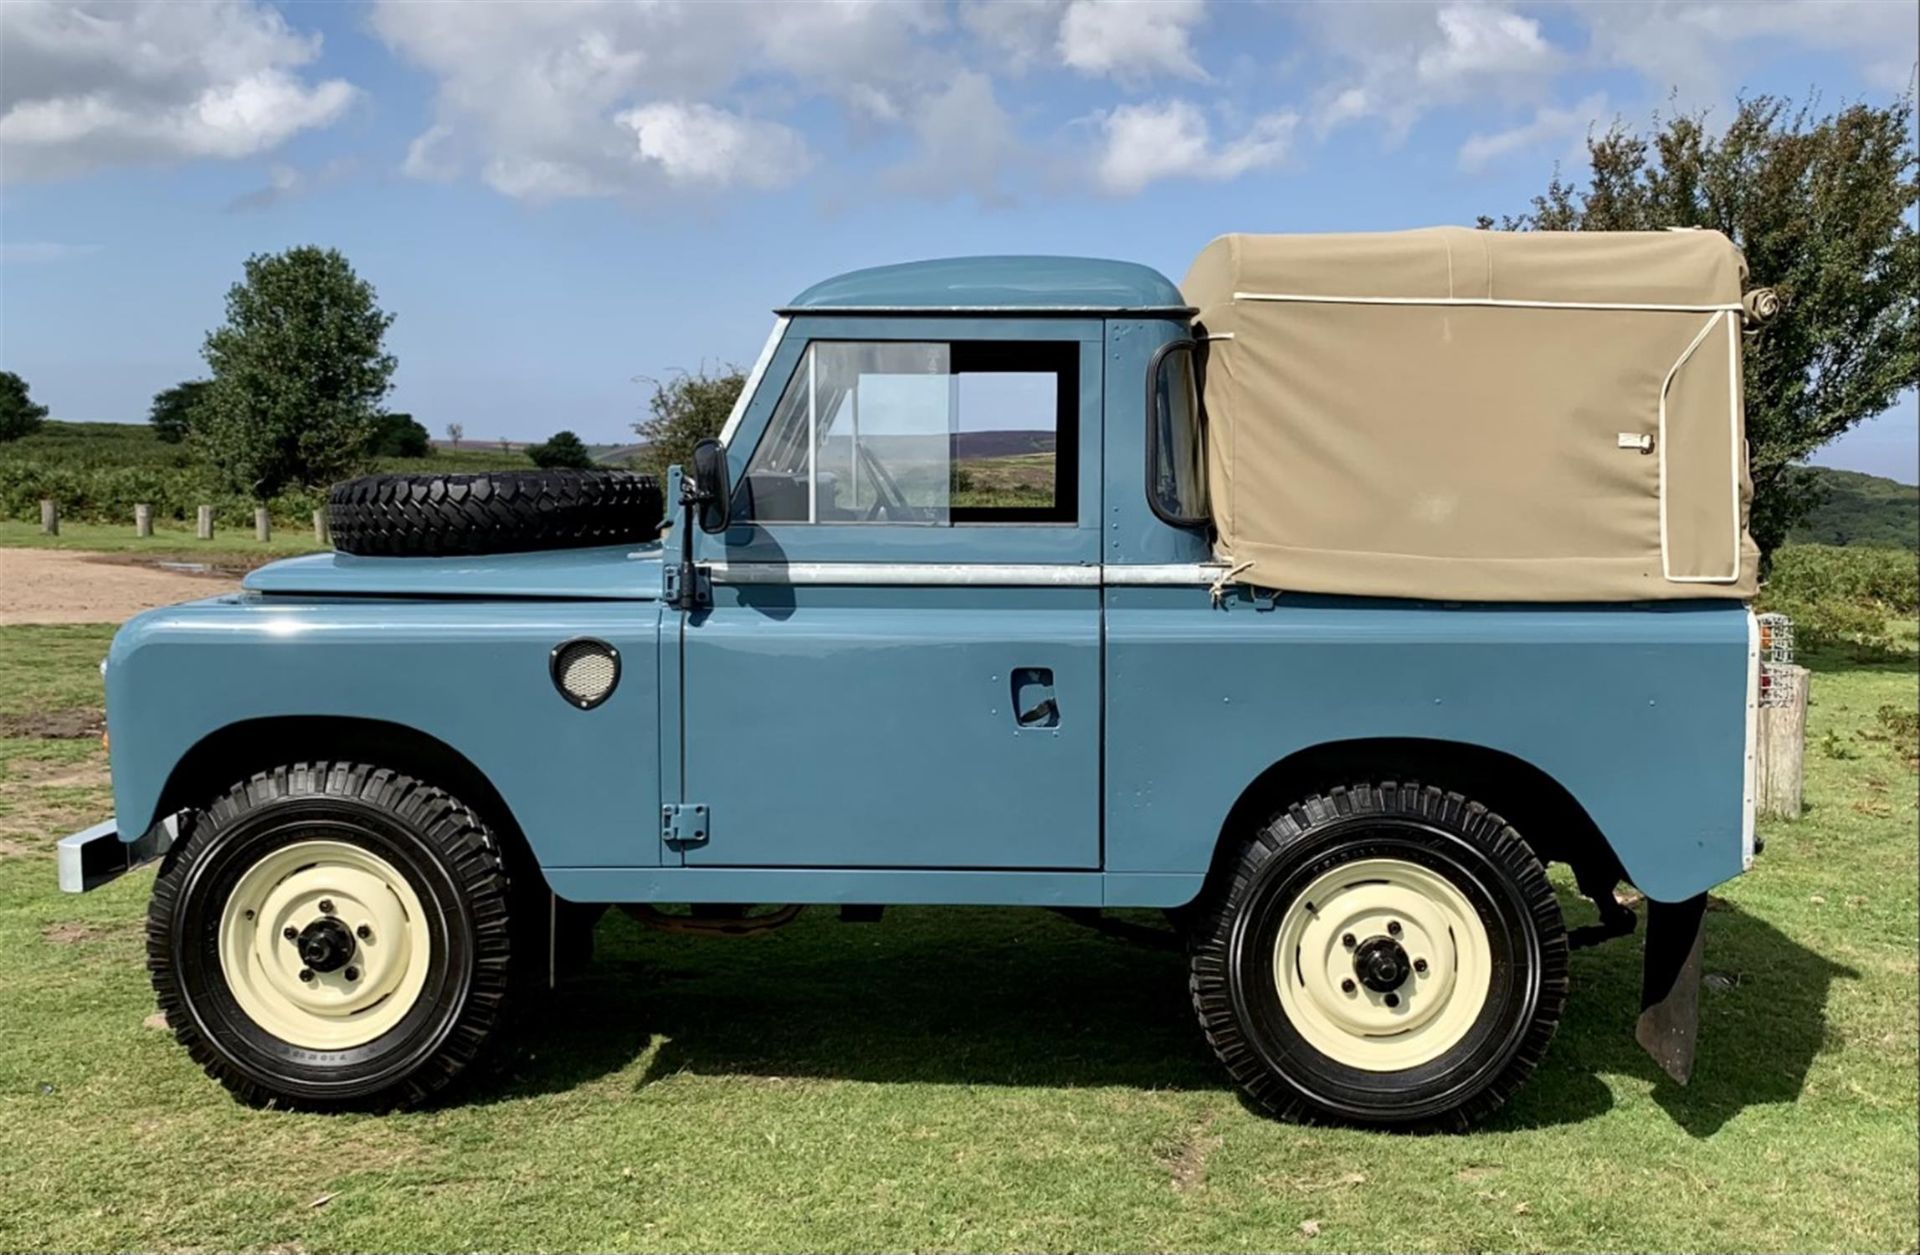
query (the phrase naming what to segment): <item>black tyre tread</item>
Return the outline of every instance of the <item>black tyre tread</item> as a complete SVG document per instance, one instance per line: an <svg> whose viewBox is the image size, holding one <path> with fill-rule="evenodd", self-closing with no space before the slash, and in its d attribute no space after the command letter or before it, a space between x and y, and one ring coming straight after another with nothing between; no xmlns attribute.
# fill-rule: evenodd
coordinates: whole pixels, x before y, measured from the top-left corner
<svg viewBox="0 0 1920 1255"><path fill-rule="evenodd" d="M385 768L362 763L319 761L289 764L258 773L233 786L192 818L190 837L169 853L151 893L146 930L149 975L167 1025L195 1061L243 1103L313 1111L380 1111L424 1105L482 1058L502 1034L514 981L509 910L510 888L499 843L479 816L443 790ZM171 922L186 869L244 815L282 799L332 797L366 802L407 823L446 858L466 896L473 921L474 973L459 1018L439 1049L397 1085L377 1093L324 1099L280 1094L241 1071L203 1035L185 1005L169 939Z"/></svg>
<svg viewBox="0 0 1920 1255"><path fill-rule="evenodd" d="M661 488L655 476L615 470L537 470L447 474L384 474L359 477L332 486L328 498L329 526L336 549L360 556L458 556L646 542L657 538L665 511Z"/></svg>
<svg viewBox="0 0 1920 1255"><path fill-rule="evenodd" d="M1565 923L1544 868L1520 834L1499 815L1460 794L1412 782L1386 782L1331 789L1295 802L1246 839L1215 886L1195 905L1189 948L1189 994L1206 1041L1237 1087L1259 1109L1275 1118L1298 1123L1341 1123L1419 1131L1460 1131L1493 1113L1515 1093L1543 1059L1561 1019L1570 985ZM1369 1121L1323 1110L1272 1073L1244 1036L1230 1002L1228 987L1229 940L1236 914L1265 863L1314 828L1338 817L1378 814L1435 822L1467 837L1516 879L1523 892L1541 943L1540 992L1535 1014L1516 1053L1493 1081L1466 1102L1437 1118Z"/></svg>

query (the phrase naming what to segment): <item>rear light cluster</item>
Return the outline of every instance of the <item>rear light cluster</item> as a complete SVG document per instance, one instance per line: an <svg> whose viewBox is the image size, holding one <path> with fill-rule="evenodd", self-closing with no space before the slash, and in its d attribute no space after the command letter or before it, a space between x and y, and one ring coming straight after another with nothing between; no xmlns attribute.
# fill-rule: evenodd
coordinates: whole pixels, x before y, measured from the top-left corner
<svg viewBox="0 0 1920 1255"><path fill-rule="evenodd" d="M1788 616L1777 612L1758 615L1759 653L1758 703L1762 707L1789 705L1793 700L1796 674L1792 668L1794 645L1793 625Z"/></svg>

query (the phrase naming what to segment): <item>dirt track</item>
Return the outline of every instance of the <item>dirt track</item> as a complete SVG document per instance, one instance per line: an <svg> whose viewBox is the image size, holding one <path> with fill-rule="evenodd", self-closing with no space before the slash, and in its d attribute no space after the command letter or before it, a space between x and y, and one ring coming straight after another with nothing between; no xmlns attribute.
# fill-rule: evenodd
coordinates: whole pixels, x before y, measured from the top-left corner
<svg viewBox="0 0 1920 1255"><path fill-rule="evenodd" d="M76 551L0 548L0 625L120 622L143 610L237 589L238 579L228 574L200 575L167 570L112 555Z"/></svg>

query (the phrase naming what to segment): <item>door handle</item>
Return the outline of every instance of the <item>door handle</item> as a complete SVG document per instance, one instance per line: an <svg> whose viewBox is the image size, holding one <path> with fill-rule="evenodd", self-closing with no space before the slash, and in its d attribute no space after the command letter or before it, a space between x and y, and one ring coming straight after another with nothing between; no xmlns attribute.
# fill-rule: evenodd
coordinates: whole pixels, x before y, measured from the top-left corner
<svg viewBox="0 0 1920 1255"><path fill-rule="evenodd" d="M1011 674L1011 706L1017 725L1023 728L1050 728L1060 724L1060 711L1053 684L1052 668L1015 668Z"/></svg>

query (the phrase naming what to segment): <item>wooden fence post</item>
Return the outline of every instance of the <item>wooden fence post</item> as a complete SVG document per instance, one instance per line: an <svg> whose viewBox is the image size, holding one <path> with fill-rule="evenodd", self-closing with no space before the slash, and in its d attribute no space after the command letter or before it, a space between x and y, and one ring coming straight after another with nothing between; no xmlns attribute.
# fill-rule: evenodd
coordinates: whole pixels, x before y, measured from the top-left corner
<svg viewBox="0 0 1920 1255"><path fill-rule="evenodd" d="M197 537L201 540L212 540L214 532L213 506L204 504L197 507Z"/></svg>
<svg viewBox="0 0 1920 1255"><path fill-rule="evenodd" d="M315 543L323 546L329 544L329 533L326 509L315 509L312 513L313 534Z"/></svg>
<svg viewBox="0 0 1920 1255"><path fill-rule="evenodd" d="M264 507L256 507L254 514L256 538L259 542L265 543L270 540L271 530L270 516L268 509Z"/></svg>
<svg viewBox="0 0 1920 1255"><path fill-rule="evenodd" d="M152 517L152 508L150 504L136 503L134 507L134 523L136 537L147 538L153 536Z"/></svg>
<svg viewBox="0 0 1920 1255"><path fill-rule="evenodd" d="M1805 747L1805 723L1811 676L1805 667L1790 665L1775 668L1774 684L1788 689L1780 703L1759 708L1755 783L1758 814L1771 818L1798 819L1803 811L1803 763Z"/></svg>
<svg viewBox="0 0 1920 1255"><path fill-rule="evenodd" d="M41 511L41 530L43 534L51 536L59 535L59 519L57 502L50 499L42 499L40 503Z"/></svg>

